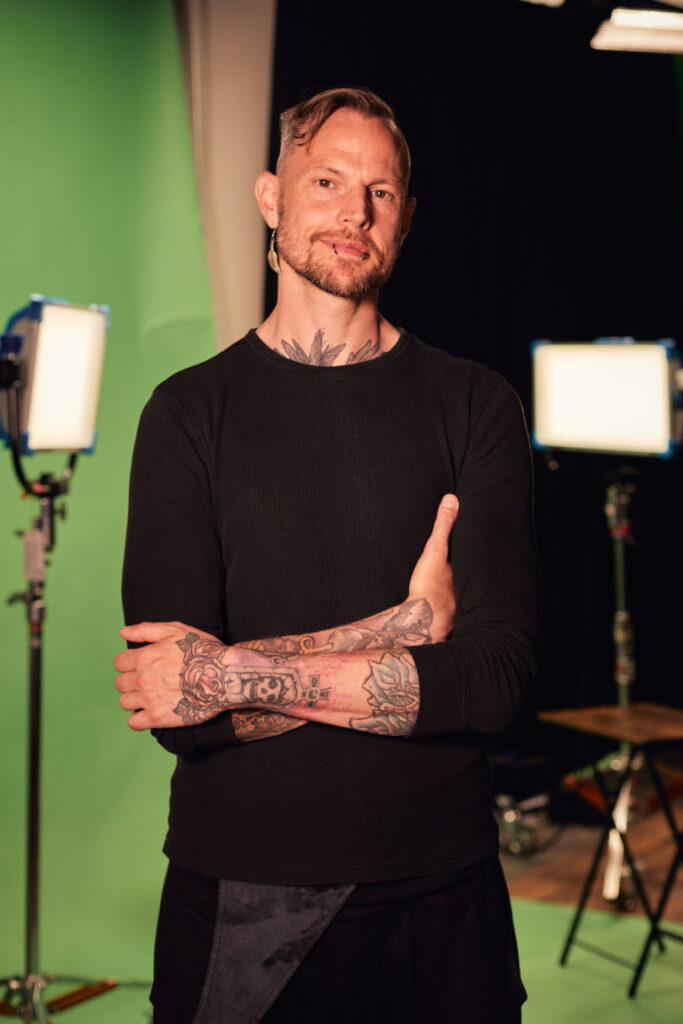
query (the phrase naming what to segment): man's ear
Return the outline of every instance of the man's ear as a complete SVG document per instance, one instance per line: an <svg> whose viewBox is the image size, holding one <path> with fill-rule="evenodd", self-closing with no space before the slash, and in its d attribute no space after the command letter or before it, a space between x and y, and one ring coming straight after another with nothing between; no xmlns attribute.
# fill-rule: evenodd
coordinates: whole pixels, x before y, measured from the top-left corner
<svg viewBox="0 0 683 1024"><path fill-rule="evenodd" d="M409 233L413 216L417 203L417 199L414 197L408 197L405 202L403 212L401 231L401 245Z"/></svg>
<svg viewBox="0 0 683 1024"><path fill-rule="evenodd" d="M278 212L280 189L280 180L276 175L268 171L264 171L258 177L255 184L255 195L262 215L268 226L272 229L278 228L279 218Z"/></svg>

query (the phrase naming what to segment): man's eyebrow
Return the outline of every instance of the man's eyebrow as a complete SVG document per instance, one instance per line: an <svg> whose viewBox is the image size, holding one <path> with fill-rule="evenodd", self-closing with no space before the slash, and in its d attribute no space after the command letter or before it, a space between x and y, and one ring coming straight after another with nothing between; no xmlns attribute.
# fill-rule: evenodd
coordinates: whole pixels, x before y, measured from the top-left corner
<svg viewBox="0 0 683 1024"><path fill-rule="evenodd" d="M348 172L325 163L313 163L309 169L310 173L319 175L328 174L332 176L346 176ZM398 175L389 175L377 178L369 183L369 187L377 187L383 185L390 185L393 187L402 187L402 178Z"/></svg>
<svg viewBox="0 0 683 1024"><path fill-rule="evenodd" d="M326 164L318 164L314 163L309 170L314 173L322 173L324 172L334 176L339 175L343 175L344 171Z"/></svg>

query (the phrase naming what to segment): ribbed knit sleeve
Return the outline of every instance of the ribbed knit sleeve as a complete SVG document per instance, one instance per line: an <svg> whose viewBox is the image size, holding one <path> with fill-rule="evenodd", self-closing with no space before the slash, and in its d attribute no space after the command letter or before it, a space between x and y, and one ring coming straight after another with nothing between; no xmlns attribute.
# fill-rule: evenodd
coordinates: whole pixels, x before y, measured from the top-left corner
<svg viewBox="0 0 683 1024"><path fill-rule="evenodd" d="M456 484L460 507L451 542L457 608L454 630L447 642L411 649L420 679L420 711L413 737L473 731L488 734L504 731L514 719L535 669L535 651L539 629L539 583L533 527L531 461L526 427L518 398L502 378L496 378L481 398L474 397L468 442L464 450Z"/></svg>
<svg viewBox="0 0 683 1024"><path fill-rule="evenodd" d="M142 621L180 621L227 640L223 561L211 494L209 466L211 447L208 425L202 434L169 384L157 388L142 413L133 454L122 590L125 623L130 624ZM198 725L152 731L163 747L176 754L192 754L214 746L237 743L229 712Z"/></svg>

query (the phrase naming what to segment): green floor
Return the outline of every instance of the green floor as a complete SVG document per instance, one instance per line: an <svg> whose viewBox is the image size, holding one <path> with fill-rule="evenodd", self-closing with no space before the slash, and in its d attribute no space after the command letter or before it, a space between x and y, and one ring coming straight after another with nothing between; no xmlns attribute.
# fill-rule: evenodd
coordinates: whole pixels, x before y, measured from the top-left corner
<svg viewBox="0 0 683 1024"><path fill-rule="evenodd" d="M571 915L571 909L548 904L516 900L514 910L524 978L529 996L523 1015L524 1024L645 1024L675 1024L683 1021L683 944L669 942L665 956L653 951L636 999L627 998L629 973L626 969L575 947L566 968L558 967L558 955ZM146 989L121 987L54 1017L65 1022L99 1024L133 1024L150 1020ZM600 912L586 912L581 933L585 939L627 958L637 956L645 936L644 919L615 916ZM102 963L108 960L102 948Z"/></svg>
<svg viewBox="0 0 683 1024"><path fill-rule="evenodd" d="M626 994L632 977L627 969L576 947L571 950L568 964L564 967L558 966L558 956L569 926L572 910L558 905L515 900L514 910L523 974L529 997L523 1015L524 1024L634 1024L639 1021L655 1024L676 1024L683 1021L683 943L668 942L665 955L652 952L636 998L630 1000ZM626 959L637 961L646 935L646 922L641 918L618 916L606 912L592 911L585 914L581 924L580 938Z"/></svg>

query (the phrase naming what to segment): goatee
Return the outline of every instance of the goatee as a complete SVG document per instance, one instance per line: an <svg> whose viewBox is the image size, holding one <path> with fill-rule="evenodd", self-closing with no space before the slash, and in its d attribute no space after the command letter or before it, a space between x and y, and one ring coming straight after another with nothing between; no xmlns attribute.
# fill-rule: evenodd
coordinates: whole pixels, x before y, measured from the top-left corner
<svg viewBox="0 0 683 1024"><path fill-rule="evenodd" d="M391 274L398 255L399 245L395 244L391 252L383 254L373 241L361 234L344 236L342 240L358 245L368 252L373 265L364 270L365 259L356 263L348 258L335 255L338 265L313 255L313 244L320 239L327 237L330 233L318 232L309 239L309 246L305 254L301 254L296 245L290 245L286 229L278 233L278 256L296 273L326 293L340 298L361 299L384 284ZM346 268L353 268L354 272L347 275Z"/></svg>

